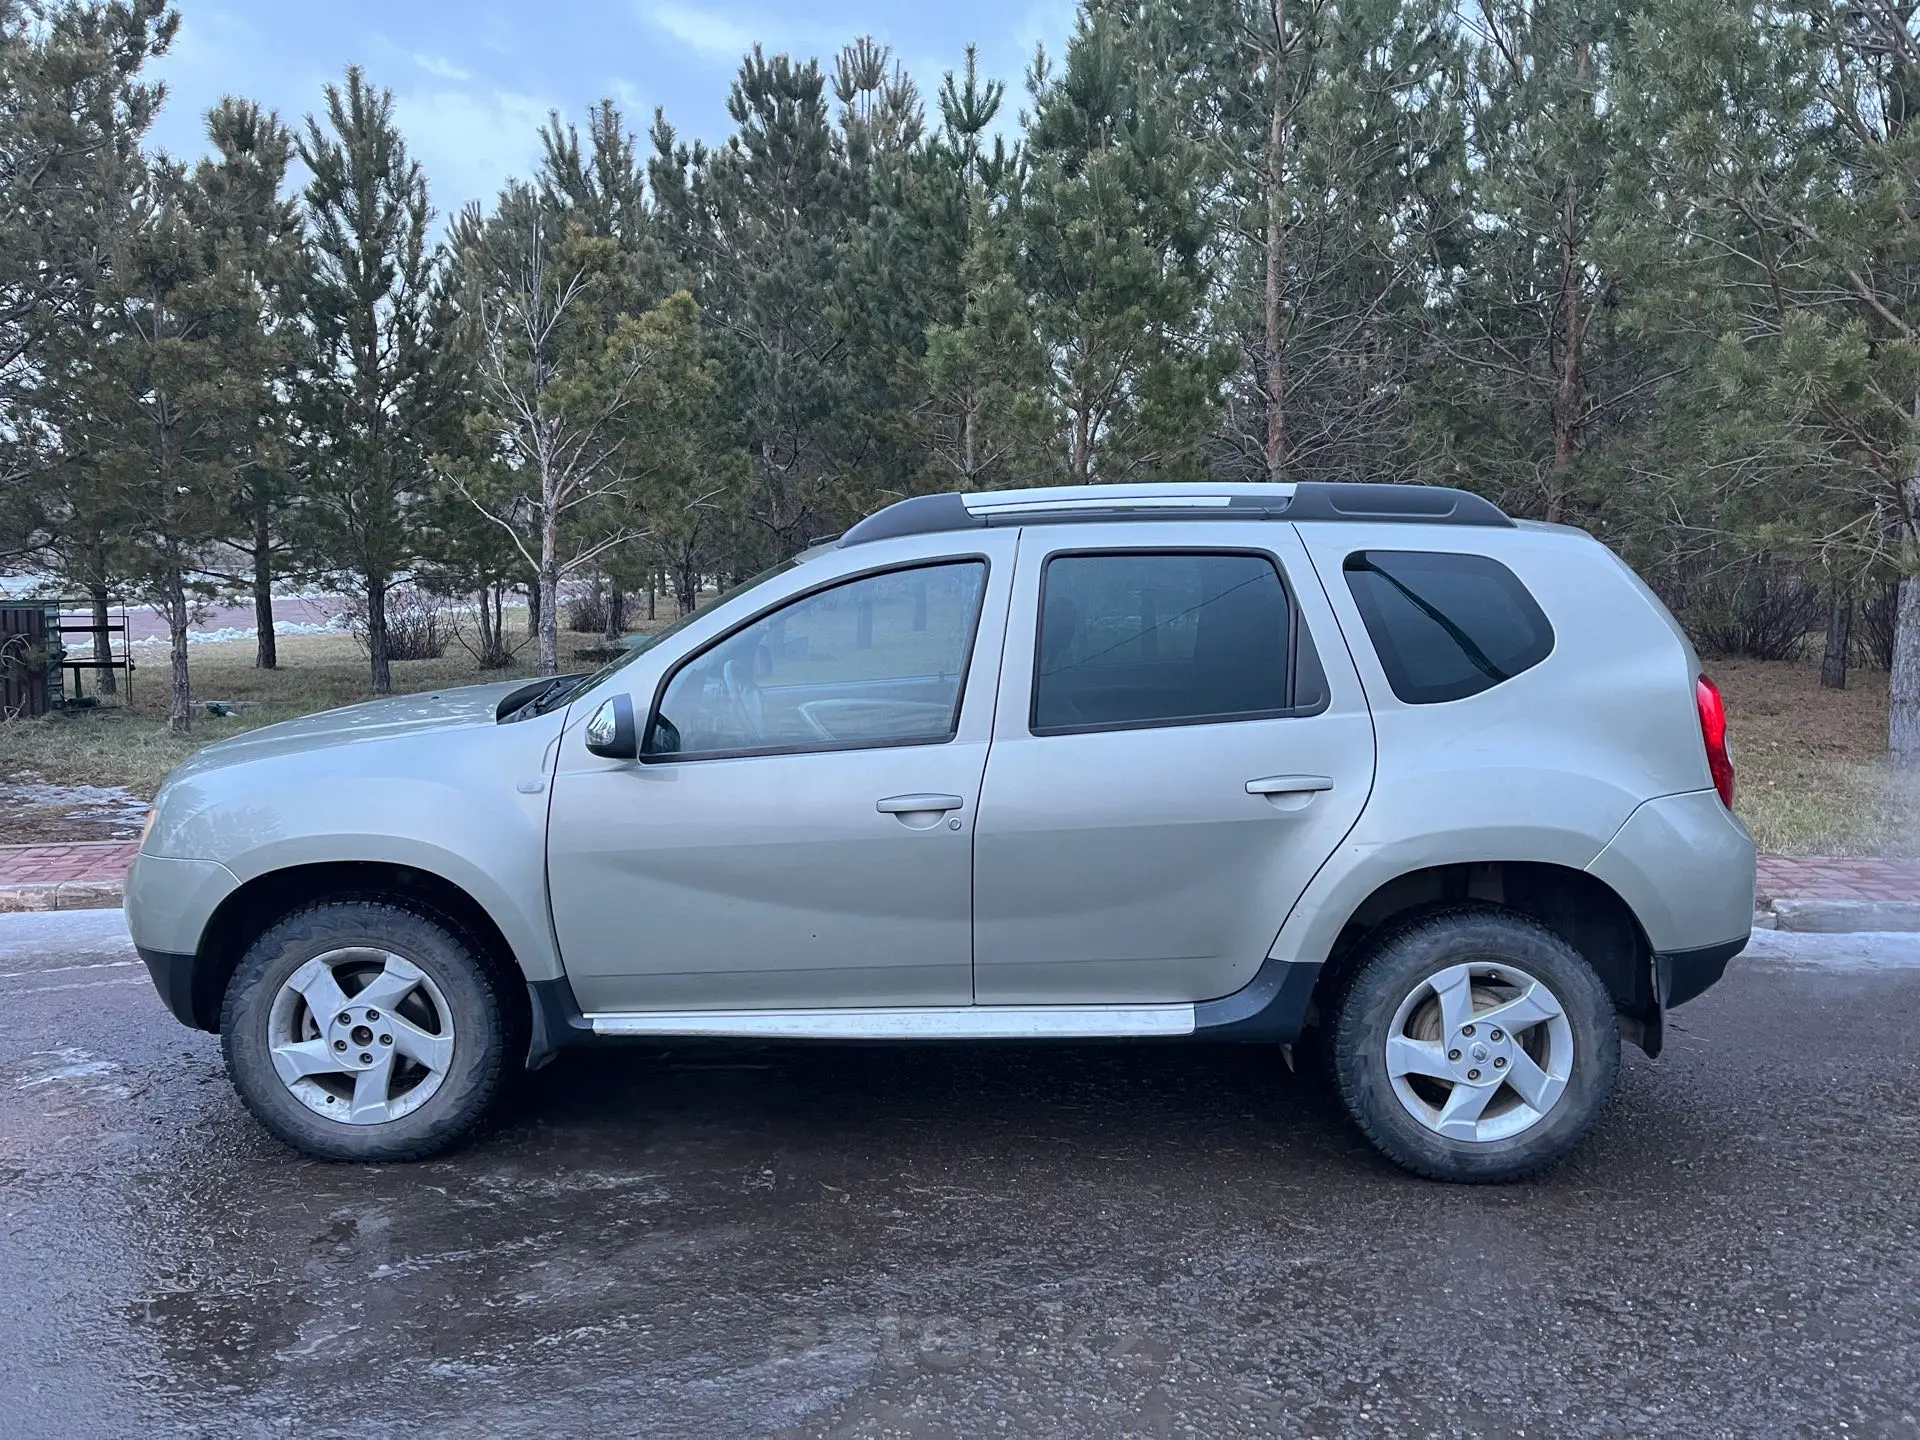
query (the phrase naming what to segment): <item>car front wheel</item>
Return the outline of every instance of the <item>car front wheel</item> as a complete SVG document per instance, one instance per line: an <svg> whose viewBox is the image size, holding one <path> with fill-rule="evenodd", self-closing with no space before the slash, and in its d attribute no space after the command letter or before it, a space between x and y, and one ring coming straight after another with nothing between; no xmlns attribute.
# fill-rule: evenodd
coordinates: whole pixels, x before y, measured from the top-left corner
<svg viewBox="0 0 1920 1440"><path fill-rule="evenodd" d="M262 933L243 958L227 991L221 1027L229 1074L249 1110L276 1138L309 1155L330 1160L391 1161L423 1158L465 1138L494 1099L503 1079L505 1034L500 1000L485 965L454 931L414 911L375 901L335 901L296 911Z"/></svg>
<svg viewBox="0 0 1920 1440"><path fill-rule="evenodd" d="M1331 1060L1342 1099L1360 1129L1389 1159L1421 1175L1450 1181L1489 1182L1523 1178L1562 1158L1585 1135L1612 1093L1620 1066L1620 1043L1611 999L1595 972L1567 942L1529 918L1488 906L1464 905L1428 913L1385 932L1375 940L1345 989L1333 1020Z"/></svg>

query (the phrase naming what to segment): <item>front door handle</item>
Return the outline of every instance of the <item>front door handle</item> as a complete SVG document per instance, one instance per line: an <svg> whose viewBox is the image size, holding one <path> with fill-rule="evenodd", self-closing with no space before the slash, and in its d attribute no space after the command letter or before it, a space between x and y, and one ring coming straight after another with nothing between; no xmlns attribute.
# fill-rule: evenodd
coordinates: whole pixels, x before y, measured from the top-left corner
<svg viewBox="0 0 1920 1440"><path fill-rule="evenodd" d="M1316 775L1297 774L1266 777L1248 781L1245 788L1248 794L1268 796L1300 795L1328 791L1335 787L1332 777Z"/></svg>
<svg viewBox="0 0 1920 1440"><path fill-rule="evenodd" d="M908 814L938 814L961 808L965 800L959 795L924 793L899 795L881 799L876 802L876 808L880 813L901 815Z"/></svg>

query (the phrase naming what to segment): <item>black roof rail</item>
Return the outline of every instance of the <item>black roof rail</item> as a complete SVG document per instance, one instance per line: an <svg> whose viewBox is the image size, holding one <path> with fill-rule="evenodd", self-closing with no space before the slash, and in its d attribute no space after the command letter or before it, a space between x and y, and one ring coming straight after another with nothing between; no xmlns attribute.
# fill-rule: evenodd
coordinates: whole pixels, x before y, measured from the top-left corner
<svg viewBox="0 0 1920 1440"><path fill-rule="evenodd" d="M1409 484L1302 482L1291 486L1226 485L1057 487L1015 492L943 493L902 499L861 520L838 539L841 547L883 539L1013 525L1182 519L1276 519L1301 522L1346 521L1398 522L1510 528L1515 523L1496 505L1475 493L1444 487Z"/></svg>

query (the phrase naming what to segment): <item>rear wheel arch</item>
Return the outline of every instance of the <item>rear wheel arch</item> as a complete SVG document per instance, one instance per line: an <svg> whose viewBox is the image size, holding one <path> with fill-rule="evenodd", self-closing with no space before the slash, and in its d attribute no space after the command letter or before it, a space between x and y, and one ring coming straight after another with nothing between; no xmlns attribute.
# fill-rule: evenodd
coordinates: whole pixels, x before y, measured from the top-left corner
<svg viewBox="0 0 1920 1440"><path fill-rule="evenodd" d="M531 1022L526 978L499 924L471 894L444 877L420 868L389 862L323 862L270 871L245 882L222 901L207 922L196 957L193 997L194 1021L202 1029L218 1034L225 994L241 961L254 941L274 924L302 908L331 901L362 900L385 902L432 919L459 935L488 966L503 1004L513 1053L524 1053Z"/></svg>
<svg viewBox="0 0 1920 1440"><path fill-rule="evenodd" d="M1320 974L1315 993L1316 1016L1330 1014L1339 992L1366 954L1366 942L1388 925L1401 923L1424 912L1464 901L1477 901L1533 918L1569 944L1591 965L1612 998L1624 1037L1655 1055L1661 1046L1661 1012L1653 987L1650 943L1630 907L1612 887L1585 871L1541 861L1491 861L1445 864L1405 872L1377 886L1349 915Z"/></svg>

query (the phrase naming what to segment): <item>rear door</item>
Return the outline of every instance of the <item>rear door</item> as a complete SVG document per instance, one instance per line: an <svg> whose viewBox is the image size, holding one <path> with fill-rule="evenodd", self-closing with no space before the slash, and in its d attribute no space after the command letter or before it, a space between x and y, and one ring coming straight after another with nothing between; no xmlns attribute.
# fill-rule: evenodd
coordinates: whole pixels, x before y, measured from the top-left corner
<svg viewBox="0 0 1920 1440"><path fill-rule="evenodd" d="M1292 525L1212 522L1174 527L1131 524L1030 527L1022 535L995 719L974 841L974 994L979 1004L1196 1002L1230 993L1253 978L1294 902L1364 809L1374 772L1373 730L1363 693L1326 600Z"/></svg>

